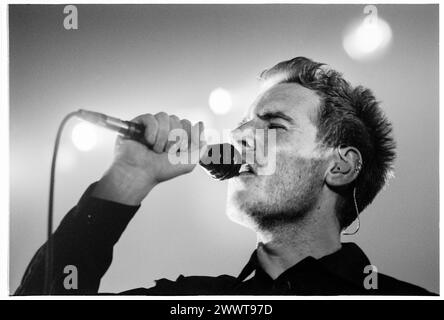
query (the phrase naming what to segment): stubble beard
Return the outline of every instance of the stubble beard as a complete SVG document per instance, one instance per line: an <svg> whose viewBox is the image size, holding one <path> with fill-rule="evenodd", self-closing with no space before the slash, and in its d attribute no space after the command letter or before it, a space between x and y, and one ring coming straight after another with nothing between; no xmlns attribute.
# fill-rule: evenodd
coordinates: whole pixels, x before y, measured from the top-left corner
<svg viewBox="0 0 444 320"><path fill-rule="evenodd" d="M263 197L256 196L251 199L236 199L240 217L236 221L252 229L257 232L271 232L282 227L290 225L295 226L301 224L315 207L324 182L321 168L322 160L311 160L305 160L297 166L299 170L292 169L283 167L279 169L279 174L273 176L268 179L264 188L266 191L262 193Z"/></svg>

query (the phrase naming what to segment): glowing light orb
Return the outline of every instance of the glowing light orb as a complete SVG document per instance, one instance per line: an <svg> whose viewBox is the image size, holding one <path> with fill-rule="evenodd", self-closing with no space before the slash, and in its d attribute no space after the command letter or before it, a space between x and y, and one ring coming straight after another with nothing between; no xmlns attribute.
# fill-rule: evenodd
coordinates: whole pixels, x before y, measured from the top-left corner
<svg viewBox="0 0 444 320"><path fill-rule="evenodd" d="M98 138L97 134L96 129L93 125L85 122L80 122L73 128L71 136L72 141L75 147L81 151L88 151L94 148L97 143Z"/></svg>
<svg viewBox="0 0 444 320"><path fill-rule="evenodd" d="M209 105L211 110L216 114L225 114L229 112L231 110L232 106L232 101L231 94L226 90L222 88L218 88L214 90L210 93L209 100Z"/></svg>
<svg viewBox="0 0 444 320"><path fill-rule="evenodd" d="M392 31L389 24L379 17L371 22L365 20L360 24L350 29L343 39L343 45L345 50L350 57L357 60L367 59L382 53L391 41L392 35Z"/></svg>

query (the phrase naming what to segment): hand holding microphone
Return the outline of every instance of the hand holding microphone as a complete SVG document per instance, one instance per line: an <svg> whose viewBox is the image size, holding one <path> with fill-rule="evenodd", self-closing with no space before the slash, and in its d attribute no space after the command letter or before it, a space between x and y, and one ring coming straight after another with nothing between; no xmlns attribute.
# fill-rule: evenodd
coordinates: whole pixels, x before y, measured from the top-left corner
<svg viewBox="0 0 444 320"><path fill-rule="evenodd" d="M144 129L143 135L138 139L140 144L130 139L119 137L117 141L115 160L116 164L124 166L129 170L135 170L145 173L147 179L151 179L156 184L190 172L194 169L197 163L173 164L168 160L168 153L170 149L177 141L169 141L170 134L174 129L182 133L181 152L198 154L205 151L206 145L203 135L204 126L202 122L192 125L191 122L185 119L180 119L176 116L161 112L154 115L150 114L146 114L135 118L131 122L141 125Z"/></svg>
<svg viewBox="0 0 444 320"><path fill-rule="evenodd" d="M88 111L80 110L78 116L86 120L123 134L117 140L114 160L110 168L98 184L94 192L94 196L130 205L138 205L151 189L159 183L190 172L195 168L197 162L172 164L168 157L168 152L178 141L168 141L171 131L183 132L180 145L180 152L185 152L195 159L201 159L200 164L210 173L213 178L221 180L230 178L238 174L241 163L241 157L234 147L228 144L207 146L203 136L204 126L202 122L192 125L190 121L161 112L154 115L150 114L141 115L129 122L110 117L102 114ZM226 159L227 152L230 156L229 163L222 162ZM216 163L212 162L216 158Z"/></svg>

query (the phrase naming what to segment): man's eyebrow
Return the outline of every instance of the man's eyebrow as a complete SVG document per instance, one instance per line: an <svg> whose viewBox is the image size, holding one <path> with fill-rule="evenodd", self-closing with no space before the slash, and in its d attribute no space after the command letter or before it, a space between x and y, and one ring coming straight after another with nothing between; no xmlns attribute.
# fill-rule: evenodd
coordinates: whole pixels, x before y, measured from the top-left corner
<svg viewBox="0 0 444 320"><path fill-rule="evenodd" d="M257 117L261 119L262 120L269 120L273 119L280 118L292 124L294 123L294 121L291 117L280 111L269 111L271 112L266 112L262 114L257 114Z"/></svg>

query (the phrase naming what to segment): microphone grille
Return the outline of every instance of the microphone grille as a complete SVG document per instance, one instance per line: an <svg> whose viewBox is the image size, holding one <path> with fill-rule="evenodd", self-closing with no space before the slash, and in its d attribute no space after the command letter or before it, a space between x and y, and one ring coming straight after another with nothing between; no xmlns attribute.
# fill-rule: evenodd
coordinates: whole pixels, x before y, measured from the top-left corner
<svg viewBox="0 0 444 320"><path fill-rule="evenodd" d="M205 156L200 160L199 164L209 173L211 177L217 180L225 180L239 175L239 171L242 163L242 159L241 155L234 146L228 143L221 144L215 144L207 146L207 151Z"/></svg>

